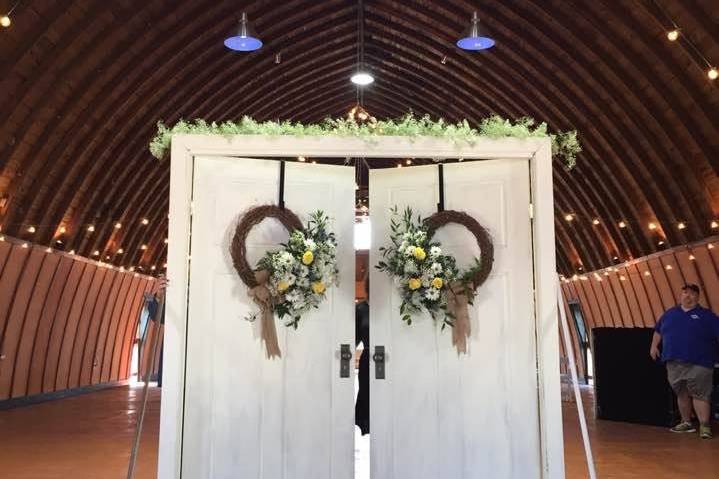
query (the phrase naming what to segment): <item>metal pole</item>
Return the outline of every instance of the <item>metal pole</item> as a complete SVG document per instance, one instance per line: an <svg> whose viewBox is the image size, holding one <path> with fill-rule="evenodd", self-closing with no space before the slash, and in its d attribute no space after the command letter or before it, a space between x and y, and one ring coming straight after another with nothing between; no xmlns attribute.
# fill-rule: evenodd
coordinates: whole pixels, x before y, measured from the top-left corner
<svg viewBox="0 0 719 479"><path fill-rule="evenodd" d="M578 378L573 348L570 342L570 335L561 290L561 284L558 280L557 285L557 297L560 320L565 348L569 357L569 366L572 379L582 436L590 479L596 479L596 471L591 447L583 404L578 382Z"/></svg>
<svg viewBox="0 0 719 479"><path fill-rule="evenodd" d="M165 302L165 293L163 291L159 299L159 303L155 315L156 334L154 336L148 368L145 373L140 412L136 428L134 441L128 468L127 479L134 479L136 462L138 454L143 424L147 405L148 391L151 374L154 368L155 359L157 347L159 343L162 315L163 317Z"/></svg>

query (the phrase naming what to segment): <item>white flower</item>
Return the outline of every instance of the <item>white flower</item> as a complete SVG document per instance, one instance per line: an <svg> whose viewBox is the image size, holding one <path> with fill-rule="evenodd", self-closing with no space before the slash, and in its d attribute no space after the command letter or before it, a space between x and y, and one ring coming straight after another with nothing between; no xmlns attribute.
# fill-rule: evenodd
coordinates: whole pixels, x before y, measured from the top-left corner
<svg viewBox="0 0 719 479"><path fill-rule="evenodd" d="M407 261L404 266L404 273L407 274L416 273L417 271L416 265L415 265L413 261Z"/></svg>
<svg viewBox="0 0 719 479"><path fill-rule="evenodd" d="M404 254L407 256L413 256L416 248L413 246L409 246L404 250Z"/></svg>
<svg viewBox="0 0 719 479"><path fill-rule="evenodd" d="M407 241L411 239L412 237L411 233L407 232L402 235L402 238Z"/></svg>
<svg viewBox="0 0 719 479"><path fill-rule="evenodd" d="M430 300L433 301L438 299L440 294L440 290L433 288L429 288L425 293L425 297Z"/></svg>
<svg viewBox="0 0 719 479"><path fill-rule="evenodd" d="M295 275L291 273L289 273L285 276L284 280L291 286L295 284L296 280L297 279Z"/></svg>
<svg viewBox="0 0 719 479"><path fill-rule="evenodd" d="M314 240L310 239L306 239L304 243L305 243L305 248L311 251L315 251L317 247L317 246Z"/></svg>
<svg viewBox="0 0 719 479"><path fill-rule="evenodd" d="M439 248L440 247L434 246L430 248L430 256L435 257L440 255L441 253L441 249Z"/></svg>
<svg viewBox="0 0 719 479"><path fill-rule="evenodd" d="M435 262L434 264L433 262L430 268L433 274L436 275L437 275L441 273L443 269L441 264Z"/></svg>
<svg viewBox="0 0 719 479"><path fill-rule="evenodd" d="M309 278L305 277L302 277L298 278L297 283L297 285L301 288L305 288L309 287L310 283Z"/></svg>
<svg viewBox="0 0 719 479"><path fill-rule="evenodd" d="M298 269L297 267L297 272L300 277L303 278L308 276L309 274L309 268L306 266L302 264L301 266L300 264Z"/></svg>

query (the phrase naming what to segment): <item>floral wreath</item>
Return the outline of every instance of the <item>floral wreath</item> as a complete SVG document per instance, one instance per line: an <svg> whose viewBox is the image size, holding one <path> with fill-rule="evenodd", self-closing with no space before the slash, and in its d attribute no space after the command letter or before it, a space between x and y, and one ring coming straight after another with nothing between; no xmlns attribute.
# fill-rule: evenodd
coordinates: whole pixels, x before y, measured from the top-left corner
<svg viewBox="0 0 719 479"><path fill-rule="evenodd" d="M375 266L378 270L386 272L394 280L401 298L400 313L404 322L412 325L412 315L424 311L428 312L435 321L441 321L442 329L448 326L452 327L453 343L458 352L467 353L466 339L470 334L470 325L468 309L478 289L487 279L492 269L494 254L491 238L486 229L467 213L456 211L442 211L424 219L419 215L415 216L411 208L406 208L401 215L396 207L392 207L390 246L379 248L383 259ZM451 223L463 225L474 235L481 252L480 258L474 258L474 264L465 272L460 271L455 257L442 253L441 244L433 239L437 229Z"/></svg>
<svg viewBox="0 0 719 479"><path fill-rule="evenodd" d="M281 356L274 324L274 312L281 319L288 317L284 324L296 329L303 314L315 308L325 299L328 287L338 284L338 269L336 263L336 241L334 233L329 230L327 216L320 210L312 213L304 229L298 217L291 210L272 205L263 205L251 209L244 214L237 226L230 250L234 266L242 280L250 290L249 294L260 308L262 337L267 349L268 358ZM280 249L269 251L259 260L255 269L251 268L246 257L246 239L251 229L266 218L277 218L290 233L289 242L280 244ZM254 313L247 319L254 320L258 314Z"/></svg>

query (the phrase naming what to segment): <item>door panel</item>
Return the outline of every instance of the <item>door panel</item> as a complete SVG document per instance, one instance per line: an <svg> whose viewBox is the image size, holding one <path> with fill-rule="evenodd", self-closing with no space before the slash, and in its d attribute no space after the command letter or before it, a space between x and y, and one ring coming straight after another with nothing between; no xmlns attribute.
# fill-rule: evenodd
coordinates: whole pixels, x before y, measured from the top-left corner
<svg viewBox="0 0 719 479"><path fill-rule="evenodd" d="M450 477L454 479L489 477L516 478L541 477L534 310L533 305L531 226L529 216L529 166L527 160L497 160L444 165L445 208L467 212L487 228L492 236L495 250L495 263L490 277L480 289L470 312L472 333L468 343L469 355L458 355L451 343L451 331L440 331L428 315L417 316L409 327L401 321L399 313L400 298L387 275L372 268L370 301L372 346L383 345L387 348L387 380L375 380L373 364L371 386L371 466L373 479L427 478ZM378 248L389 242L389 208L410 206L418 213L428 216L435 212L438 199L438 166L431 165L401 169L371 170L370 175L370 202L373 233L369 264L374 265L379 261ZM437 237L445 251L455 255L461 267L466 267L479 252L473 236L463 227L450 225L438 230Z"/></svg>
<svg viewBox="0 0 719 479"><path fill-rule="evenodd" d="M285 179L285 203L304 223L311 212L321 208L330 216L339 244L337 251L341 285L331 289L319 309L304 316L297 331L275 319L282 359L267 360L259 335L259 321L250 322L243 319L257 309L232 265L229 247L239 215L254 205L277 203L280 162L267 160L203 157L195 159L187 350L187 361L182 462L183 478L223 478L292 479L309 478L345 479L353 477L353 379L339 379L339 346L354 342L354 251L352 245L354 201L354 170L348 167L287 163ZM288 234L278 221L266 220L252 230L247 239L248 260L252 266L268 250L287 240Z"/></svg>

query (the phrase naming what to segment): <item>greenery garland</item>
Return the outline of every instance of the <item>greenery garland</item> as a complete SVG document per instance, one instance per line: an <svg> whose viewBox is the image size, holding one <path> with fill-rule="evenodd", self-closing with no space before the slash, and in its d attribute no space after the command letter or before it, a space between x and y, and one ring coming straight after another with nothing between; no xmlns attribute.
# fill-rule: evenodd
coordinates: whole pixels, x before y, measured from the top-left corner
<svg viewBox="0 0 719 479"><path fill-rule="evenodd" d="M577 154L582 151L576 130L554 133L548 133L546 122L537 123L533 119L525 117L514 122L496 115L491 116L481 121L476 129L471 127L466 119L454 125L443 120L434 121L427 115L419 117L410 113L398 119L379 120L375 122L359 123L353 119L326 119L323 123L306 125L289 121L278 122L272 121L259 122L247 116L243 117L239 122L228 121L220 123L209 123L201 119L190 121L180 120L170 128L160 121L157 125L158 129L149 146L151 154L158 159L163 159L169 152L172 134L207 134L228 136L237 135L267 135L324 136L329 135L352 136L368 139L379 136L406 136L410 137L429 136L448 139L458 143L463 142L471 145L478 137L499 138L505 137L520 138L549 137L552 143L552 154L570 170L575 166Z"/></svg>

